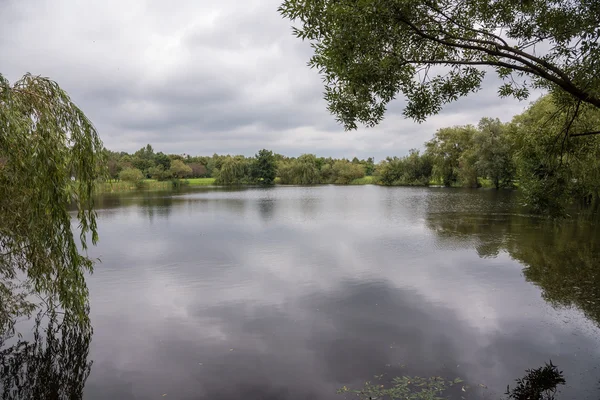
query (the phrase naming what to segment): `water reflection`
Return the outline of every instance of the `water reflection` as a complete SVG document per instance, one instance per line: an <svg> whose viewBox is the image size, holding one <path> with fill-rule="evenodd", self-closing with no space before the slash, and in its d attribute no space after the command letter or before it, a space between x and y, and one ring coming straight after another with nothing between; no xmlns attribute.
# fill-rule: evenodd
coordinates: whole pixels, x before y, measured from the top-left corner
<svg viewBox="0 0 600 400"><path fill-rule="evenodd" d="M92 332L89 327L84 327L65 318L55 312L38 313L31 339L27 340L19 339L16 343L0 342L0 395L3 400L32 399L67 399L74 400L82 398L85 383L90 373L92 362L88 360L88 356Z"/></svg>
<svg viewBox="0 0 600 400"><path fill-rule="evenodd" d="M588 218L583 218L560 221L553 221L516 214L473 215L458 213L429 213L427 219L427 225L436 235L439 246L474 247L480 257L497 257L502 250L522 264L525 278L542 289L542 297L555 307L577 307L590 319L600 326L600 240L600 225Z"/></svg>
<svg viewBox="0 0 600 400"><path fill-rule="evenodd" d="M86 388L86 399L130 399L162 397L188 399L276 398L281 399L332 399L341 385L356 386L375 375L461 376L472 386L469 398L498 398L521 372L551 359L567 371L567 398L597 398L599 331L574 309L552 308L547 268L555 277L556 284L584 288L577 280L590 279L586 294L563 294L567 304L576 306L595 319L582 302L596 300L594 265L597 261L598 231L571 221L550 230L549 222L525 216L511 192L410 188L333 187L249 189L235 191L201 190L173 196L167 203L159 196L145 199L126 196L100 211L101 245L90 251L104 260L90 280L92 316L96 333L91 351L96 364ZM147 218L146 210L155 206L166 218ZM587 265L581 272L564 279L575 265ZM569 265L550 264L549 256ZM534 277L529 270L540 270L543 277Z"/></svg>

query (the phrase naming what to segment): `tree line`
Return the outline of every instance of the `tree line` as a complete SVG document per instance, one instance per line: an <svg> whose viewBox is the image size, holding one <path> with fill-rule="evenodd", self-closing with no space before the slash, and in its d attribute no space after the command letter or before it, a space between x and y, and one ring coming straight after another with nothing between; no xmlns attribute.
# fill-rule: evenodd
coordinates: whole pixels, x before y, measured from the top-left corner
<svg viewBox="0 0 600 400"><path fill-rule="evenodd" d="M215 183L223 185L258 184L273 184L277 176L281 184L319 184L326 183L347 184L355 179L373 175L377 169L373 158L362 160L355 157L351 160L317 156L312 154L305 154L298 157L288 157L265 149L261 150L252 158L241 155L229 155L195 156L155 152L152 146L149 144L133 153L106 151L109 179L131 181L138 181L144 179L166 180L192 178L215 178Z"/></svg>
<svg viewBox="0 0 600 400"><path fill-rule="evenodd" d="M338 159L307 154L296 157L288 157L263 149L253 157L234 155L191 156L155 152L150 144L132 154L106 151L109 174L112 179L137 181L147 178L159 180L212 177L218 185L268 184L274 183L303 185L322 184L349 184L366 176L373 177L369 182L390 186L426 186L431 184L474 188L484 186L521 189L531 209L541 213L560 214L575 200L596 204L600 195L600 138L594 135L577 137L564 141L561 113L567 112L559 108L549 95L536 101L524 112L505 123L493 118L484 118L476 125L455 126L439 129L431 140L424 144L425 151L413 149L404 157L388 157L376 164L372 157L365 159ZM600 125L600 112L591 110L575 122L577 129L590 130Z"/></svg>

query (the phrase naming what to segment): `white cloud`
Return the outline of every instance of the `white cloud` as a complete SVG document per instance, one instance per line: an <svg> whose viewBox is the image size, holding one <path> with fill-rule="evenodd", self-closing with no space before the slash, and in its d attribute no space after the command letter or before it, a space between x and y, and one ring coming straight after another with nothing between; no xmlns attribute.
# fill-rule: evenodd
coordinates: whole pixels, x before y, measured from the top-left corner
<svg viewBox="0 0 600 400"><path fill-rule="evenodd" d="M311 151L320 155L374 157L380 159L388 155L404 155L410 148L419 147L440 127L456 124L475 123L483 116L498 116L505 120L523 109L524 103L497 99L495 82L491 80L485 90L453 104L441 114L420 125L401 117L402 100L392 104L384 122L376 128L345 132L326 111L321 78L306 66L311 51L309 45L291 36L291 23L277 14L278 0L240 2L231 0L179 1L175 5L156 0L107 1L43 0L32 2L9 0L4 2L0 16L0 50L3 74L12 82L27 72L51 77L66 89L97 126L107 147L116 150L134 151L150 142L160 151L193 154L232 153L253 154L260 148L269 148L291 156Z"/></svg>

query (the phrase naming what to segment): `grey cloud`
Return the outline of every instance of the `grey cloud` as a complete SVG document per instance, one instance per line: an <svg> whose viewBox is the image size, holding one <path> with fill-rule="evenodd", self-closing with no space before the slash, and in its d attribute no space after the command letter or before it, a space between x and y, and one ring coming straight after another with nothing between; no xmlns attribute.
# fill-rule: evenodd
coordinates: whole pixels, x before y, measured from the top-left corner
<svg viewBox="0 0 600 400"><path fill-rule="evenodd" d="M233 0L181 1L175 6L158 0L121 2L116 0L80 3L70 0L59 3L48 0L33 3L11 0L0 4L0 54L3 74L12 81L27 72L48 76L60 83L95 123L106 146L115 150L133 151L148 143L165 152L197 154L228 153L254 154L258 148L269 148L288 155L310 152L326 155L353 157L404 155L410 148L419 147L441 127L456 123L475 123L484 115L510 117L510 113L520 111L524 105L511 100L497 100L496 85L447 107L443 113L420 125L402 117L402 98L391 104L385 121L377 128L346 132L326 110L321 77L305 65L311 54L310 45L291 36L291 23L276 13L280 0L238 2Z"/></svg>

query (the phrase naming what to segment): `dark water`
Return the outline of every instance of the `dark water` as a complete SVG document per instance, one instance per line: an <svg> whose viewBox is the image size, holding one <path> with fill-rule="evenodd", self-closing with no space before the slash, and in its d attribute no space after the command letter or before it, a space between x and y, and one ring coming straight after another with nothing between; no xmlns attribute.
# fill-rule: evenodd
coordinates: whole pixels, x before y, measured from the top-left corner
<svg viewBox="0 0 600 400"><path fill-rule="evenodd" d="M143 193L105 196L100 200L99 225L101 241L89 254L102 260L89 280L94 331L88 361L94 361L84 391L86 399L343 399L334 392L343 385L357 388L377 374L388 378L405 374L464 379L471 388L460 394L469 399L498 399L527 368L539 367L550 359L563 370L567 383L559 398L600 400L600 229L595 222L579 218L557 223L526 215L518 206L516 193L476 190L325 186L321 187L283 187L232 191L204 189L184 194Z"/></svg>

